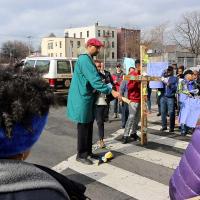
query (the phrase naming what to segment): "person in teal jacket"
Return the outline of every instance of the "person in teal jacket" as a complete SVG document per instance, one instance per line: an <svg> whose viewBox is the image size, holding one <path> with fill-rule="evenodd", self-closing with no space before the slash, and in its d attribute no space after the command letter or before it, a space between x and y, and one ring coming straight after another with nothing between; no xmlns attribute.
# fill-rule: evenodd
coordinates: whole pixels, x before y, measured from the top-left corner
<svg viewBox="0 0 200 200"><path fill-rule="evenodd" d="M93 157L92 150L93 120L94 121L94 110L96 95L96 91L106 94L112 94L116 98L120 98L121 96L120 94L104 83L102 81L99 75L92 57L95 56L99 53L100 49L103 45L98 39L93 38L88 40L87 44L87 53L80 55L76 63L74 72L69 91L67 103L67 115L68 119L76 123L77 123L78 137L77 151L77 156L76 160L85 164L93 164L91 160L88 158L89 156Z"/></svg>

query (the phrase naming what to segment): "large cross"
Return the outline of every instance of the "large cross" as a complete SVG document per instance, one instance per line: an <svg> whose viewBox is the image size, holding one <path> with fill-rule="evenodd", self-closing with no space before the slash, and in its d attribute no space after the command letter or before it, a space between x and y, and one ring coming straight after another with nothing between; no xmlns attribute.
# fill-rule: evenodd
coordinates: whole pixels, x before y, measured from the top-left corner
<svg viewBox="0 0 200 200"><path fill-rule="evenodd" d="M140 86L141 90L141 145L147 144L147 85L148 81L152 81L152 80L156 81L161 79L158 77L142 76L143 75L137 76L135 76L127 75L122 78L125 80L131 80L140 81L141 87Z"/></svg>
<svg viewBox="0 0 200 200"><path fill-rule="evenodd" d="M153 81L160 80L160 77L142 76L143 75L135 76L127 75L122 79L127 80L135 80L140 81L141 87L140 86L141 90L141 145L143 145L147 144L147 85L148 81ZM143 73L143 55L141 47L140 50L140 63L141 61L140 67L140 71L142 75Z"/></svg>

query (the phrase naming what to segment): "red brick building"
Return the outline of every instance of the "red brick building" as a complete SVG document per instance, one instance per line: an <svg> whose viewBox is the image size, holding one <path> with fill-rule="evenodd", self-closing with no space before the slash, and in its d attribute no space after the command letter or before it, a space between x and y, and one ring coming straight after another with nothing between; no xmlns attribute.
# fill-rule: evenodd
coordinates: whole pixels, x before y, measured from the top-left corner
<svg viewBox="0 0 200 200"><path fill-rule="evenodd" d="M117 30L117 58L119 59L123 59L123 57L138 58L140 58L140 39L141 31L139 30L129 29L123 28L121 28Z"/></svg>

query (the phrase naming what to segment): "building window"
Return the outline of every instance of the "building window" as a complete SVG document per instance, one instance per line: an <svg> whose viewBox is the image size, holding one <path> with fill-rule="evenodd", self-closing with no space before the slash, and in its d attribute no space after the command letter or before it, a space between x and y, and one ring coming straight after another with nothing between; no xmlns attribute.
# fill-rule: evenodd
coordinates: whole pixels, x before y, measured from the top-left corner
<svg viewBox="0 0 200 200"><path fill-rule="evenodd" d="M80 32L80 38L82 38L82 32Z"/></svg>
<svg viewBox="0 0 200 200"><path fill-rule="evenodd" d="M112 48L114 48L115 47L114 42L113 40L112 44Z"/></svg>
<svg viewBox="0 0 200 200"><path fill-rule="evenodd" d="M67 31L65 34L66 39L67 38L69 37L69 33Z"/></svg>
<svg viewBox="0 0 200 200"><path fill-rule="evenodd" d="M115 57L115 53L113 51L112 53L112 59L116 58Z"/></svg>
<svg viewBox="0 0 200 200"><path fill-rule="evenodd" d="M70 41L71 48L73 48L73 41Z"/></svg>
<svg viewBox="0 0 200 200"><path fill-rule="evenodd" d="M105 30L103 30L103 36L105 36Z"/></svg>
<svg viewBox="0 0 200 200"><path fill-rule="evenodd" d="M57 42L55 42L55 46L57 46Z"/></svg>
<svg viewBox="0 0 200 200"><path fill-rule="evenodd" d="M49 43L48 44L48 49L53 49L53 42Z"/></svg>
<svg viewBox="0 0 200 200"><path fill-rule="evenodd" d="M98 30L98 37L101 37L101 32L102 31Z"/></svg>
<svg viewBox="0 0 200 200"><path fill-rule="evenodd" d="M62 42L61 41L59 42L60 48L62 48Z"/></svg>
<svg viewBox="0 0 200 200"><path fill-rule="evenodd" d="M87 31L87 37L89 37L89 31Z"/></svg>
<svg viewBox="0 0 200 200"><path fill-rule="evenodd" d="M74 38L76 38L76 33L74 33Z"/></svg>
<svg viewBox="0 0 200 200"><path fill-rule="evenodd" d="M81 47L80 46L80 41L77 41L77 48Z"/></svg>
<svg viewBox="0 0 200 200"><path fill-rule="evenodd" d="M112 36L114 39L114 31L112 31Z"/></svg>
<svg viewBox="0 0 200 200"><path fill-rule="evenodd" d="M60 57L62 57L62 53L60 53Z"/></svg>
<svg viewBox="0 0 200 200"><path fill-rule="evenodd" d="M57 58L57 54L56 52L56 56Z"/></svg>
<svg viewBox="0 0 200 200"><path fill-rule="evenodd" d="M53 53L51 53L51 57L53 57Z"/></svg>
<svg viewBox="0 0 200 200"><path fill-rule="evenodd" d="M106 36L109 36L110 34L109 29L106 33Z"/></svg>

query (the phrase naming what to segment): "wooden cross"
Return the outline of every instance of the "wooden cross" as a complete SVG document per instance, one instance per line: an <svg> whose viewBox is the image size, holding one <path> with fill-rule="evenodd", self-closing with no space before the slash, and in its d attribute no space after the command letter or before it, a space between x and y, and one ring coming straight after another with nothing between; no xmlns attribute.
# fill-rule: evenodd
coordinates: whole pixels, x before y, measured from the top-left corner
<svg viewBox="0 0 200 200"><path fill-rule="evenodd" d="M141 87L141 145L143 145L147 144L147 85L148 81L153 81L160 80L160 78L158 77L142 76L143 75L135 76L127 75L122 78L125 80L131 80L140 81Z"/></svg>
<svg viewBox="0 0 200 200"><path fill-rule="evenodd" d="M159 77L143 76L141 75L137 76L126 75L123 79L126 80L136 80L141 82L141 101L141 145L143 145L147 144L147 109L147 87L148 81L157 81L161 79ZM141 55L140 59L141 63L140 66L140 70L141 74L143 74L143 56L142 49L140 49L140 55Z"/></svg>

